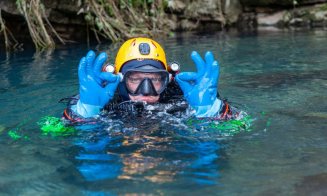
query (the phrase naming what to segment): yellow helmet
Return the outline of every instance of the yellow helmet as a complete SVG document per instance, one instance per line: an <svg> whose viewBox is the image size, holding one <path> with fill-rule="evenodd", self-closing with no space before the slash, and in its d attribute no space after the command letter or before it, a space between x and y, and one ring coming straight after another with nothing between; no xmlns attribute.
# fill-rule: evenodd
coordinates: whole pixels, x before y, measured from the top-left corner
<svg viewBox="0 0 327 196"><path fill-rule="evenodd" d="M123 44L118 51L115 61L115 73L121 72L121 70L125 63L130 62L128 61L137 60L140 64L143 60L147 60L145 61L143 62L149 62L148 60L150 60L156 63L160 62L161 66L162 64L162 69L168 70L165 53L162 47L155 41L149 38L144 38L138 37L140 38L134 38L130 39L123 43Z"/></svg>

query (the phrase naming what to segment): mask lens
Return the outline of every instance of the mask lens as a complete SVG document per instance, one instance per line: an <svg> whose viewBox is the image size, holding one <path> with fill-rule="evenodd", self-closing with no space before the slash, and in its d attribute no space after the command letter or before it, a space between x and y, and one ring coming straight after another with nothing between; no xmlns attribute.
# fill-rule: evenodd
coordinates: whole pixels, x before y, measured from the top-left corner
<svg viewBox="0 0 327 196"><path fill-rule="evenodd" d="M124 75L125 84L128 90L131 95L136 95L140 94L147 95L157 95L163 92L168 83L169 77L168 72L164 71L158 72L145 72L129 71Z"/></svg>

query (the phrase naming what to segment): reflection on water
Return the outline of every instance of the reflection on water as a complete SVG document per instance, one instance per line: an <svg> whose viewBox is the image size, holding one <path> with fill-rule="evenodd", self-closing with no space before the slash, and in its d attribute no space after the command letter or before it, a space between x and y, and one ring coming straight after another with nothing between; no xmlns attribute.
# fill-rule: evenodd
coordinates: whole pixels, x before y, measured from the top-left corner
<svg viewBox="0 0 327 196"><path fill-rule="evenodd" d="M146 183L152 186L157 186L179 182L187 181L187 185L215 185L219 176L221 143L217 143L216 139L211 139L207 137L198 138L190 137L190 133L183 133L173 130L174 126L167 124L153 124L153 121L145 122L148 120L144 119L144 121L140 127L135 127L132 129L125 129L123 124L112 121L111 127L103 128L92 128L88 126L84 134L81 126L81 138L77 139L76 144L81 148L78 155L75 157L78 161L77 168L86 181L91 182L97 182L101 184L112 183L124 184L125 180L136 183ZM102 190L109 193L123 193L122 190L115 190L107 189L105 185ZM125 193L136 191L136 187L130 187ZM88 192L92 191L94 187L90 185ZM90 128L99 132L89 132ZM182 130L186 132L189 130ZM160 119L155 120L160 121Z"/></svg>
<svg viewBox="0 0 327 196"><path fill-rule="evenodd" d="M326 126L327 107L326 100L327 31L315 31L313 32L274 32L264 34L258 31L258 36L241 36L224 33L213 35L185 35L158 41L164 44L169 61L175 60L181 63L183 70L194 70L195 68L189 56L192 50L198 50L202 55L207 50L212 50L221 65L219 88L220 95L228 99L233 105L237 105L256 119L253 123L251 132L246 132L226 138L211 129L189 127L180 119L167 116L156 118L107 119L105 124L80 126L76 135L68 137L42 136L36 121L47 115L60 117L65 106L57 102L62 98L78 93L77 67L79 60L89 49L85 46L75 46L57 49L50 54L33 55L30 51L12 53L8 59L1 53L0 92L1 109L0 130L0 150L2 157L0 164L0 195L42 195L53 194L88 195L105 193L112 194L145 194L168 195L184 194L255 195L326 195L326 167L327 163ZM101 45L91 49L107 51L112 62L117 46ZM14 129L30 138L14 141L7 134L10 130Z"/></svg>

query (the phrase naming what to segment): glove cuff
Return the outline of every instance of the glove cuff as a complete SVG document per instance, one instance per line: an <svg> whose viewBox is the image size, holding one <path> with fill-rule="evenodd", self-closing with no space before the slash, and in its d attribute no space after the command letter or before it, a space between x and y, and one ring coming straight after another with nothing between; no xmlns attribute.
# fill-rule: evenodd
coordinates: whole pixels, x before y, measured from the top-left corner
<svg viewBox="0 0 327 196"><path fill-rule="evenodd" d="M194 107L195 111L196 111L195 113L196 117L202 118L205 117L213 117L217 115L220 110L222 103L222 101L216 98L216 99L212 105L202 106L198 106Z"/></svg>
<svg viewBox="0 0 327 196"><path fill-rule="evenodd" d="M72 107L71 109L78 114L85 118L94 117L99 114L102 107L100 106L91 105L82 103L79 99L76 105L75 106L77 107Z"/></svg>

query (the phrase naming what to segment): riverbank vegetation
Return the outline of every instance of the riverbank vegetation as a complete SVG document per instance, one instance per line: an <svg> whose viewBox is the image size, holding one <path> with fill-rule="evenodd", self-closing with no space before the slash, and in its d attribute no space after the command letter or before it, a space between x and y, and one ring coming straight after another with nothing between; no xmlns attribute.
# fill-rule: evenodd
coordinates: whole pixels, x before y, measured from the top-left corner
<svg viewBox="0 0 327 196"><path fill-rule="evenodd" d="M100 42L107 40L118 42L134 36L145 36L170 35L177 31L192 31L213 32L235 27L240 31L255 31L259 26L268 27L286 28L293 27L314 28L318 27L327 28L327 0L288 0L284 1L272 0L150 0L14 0L1 0L0 5L0 48L4 45L7 51L22 48L21 42L33 43L37 51L47 48L53 49L56 45L83 41L88 43L95 41Z"/></svg>
<svg viewBox="0 0 327 196"><path fill-rule="evenodd" d="M55 36L57 37L60 42L64 44L65 43L63 39L58 35L56 31L52 26L47 17L45 13L45 9L43 4L42 4L40 0L16 0L17 9L18 9L20 13L24 16L25 20L27 23L30 35L35 45L36 49L51 48L55 47L55 43L52 37L48 31L52 31Z"/></svg>
<svg viewBox="0 0 327 196"><path fill-rule="evenodd" d="M164 0L86 0L80 6L80 8L77 14L83 14L88 28L86 30L88 35L86 40L89 40L89 34L93 33L98 42L100 42L100 37L116 42L134 36L150 36L156 33L166 33L164 21L165 15L164 11L168 1ZM46 13L45 7L41 0L16 0L17 9L24 18L28 28L30 36L37 50L41 50L45 48L54 48L56 44L57 40L63 44L70 40L65 40L59 35L50 22ZM5 42L6 49L14 49L18 43L13 35L6 26L4 21L0 14L1 32L3 35Z"/></svg>
<svg viewBox="0 0 327 196"><path fill-rule="evenodd" d="M85 14L85 19L90 26L95 35L99 34L106 38L115 42L129 37L143 35L150 35L154 33L165 33L163 21L165 16L164 11L164 7L167 6L167 1L163 0L159 0L155 1L151 0L122 0L116 1L94 0L85 0L85 6L79 11Z"/></svg>
<svg viewBox="0 0 327 196"><path fill-rule="evenodd" d="M7 27L4 20L3 21L2 15L1 8L0 11L0 35L3 34L3 39L5 43L5 47L7 51L11 49L16 49L19 44L15 38L12 33Z"/></svg>

